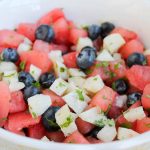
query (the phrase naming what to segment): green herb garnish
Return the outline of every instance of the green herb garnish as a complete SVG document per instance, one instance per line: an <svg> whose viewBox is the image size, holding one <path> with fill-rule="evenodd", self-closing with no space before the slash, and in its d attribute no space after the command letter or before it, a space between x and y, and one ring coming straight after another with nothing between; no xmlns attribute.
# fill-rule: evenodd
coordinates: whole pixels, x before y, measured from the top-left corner
<svg viewBox="0 0 150 150"><path fill-rule="evenodd" d="M132 128L132 124L130 123L123 123L119 126L130 129Z"/></svg>
<svg viewBox="0 0 150 150"><path fill-rule="evenodd" d="M62 128L67 128L73 121L73 119L71 115L67 117L65 122L59 126Z"/></svg>
<svg viewBox="0 0 150 150"><path fill-rule="evenodd" d="M78 95L80 101L84 101L84 99L83 92L81 90L77 89L76 92Z"/></svg>
<svg viewBox="0 0 150 150"><path fill-rule="evenodd" d="M25 63L24 61L20 63L19 66L21 70L24 70L26 65L26 61Z"/></svg>
<svg viewBox="0 0 150 150"><path fill-rule="evenodd" d="M85 73L88 75L92 73L94 71L90 69L86 69L88 70L85 70Z"/></svg>
<svg viewBox="0 0 150 150"><path fill-rule="evenodd" d="M15 72L13 73L8 75L4 75L4 77L8 77L8 78L13 76L17 73Z"/></svg>
<svg viewBox="0 0 150 150"><path fill-rule="evenodd" d="M61 81L58 85L60 87L64 87L65 85L65 83L64 85Z"/></svg>
<svg viewBox="0 0 150 150"><path fill-rule="evenodd" d="M146 127L150 128L150 122L149 124L145 124Z"/></svg>
<svg viewBox="0 0 150 150"><path fill-rule="evenodd" d="M47 120L49 125L52 127L59 127L57 123L56 124L55 120L49 120L47 117L46 120Z"/></svg>
<svg viewBox="0 0 150 150"><path fill-rule="evenodd" d="M36 120L37 116L35 112L31 112L34 119L35 118Z"/></svg>
<svg viewBox="0 0 150 150"><path fill-rule="evenodd" d="M97 81L99 79L96 77L92 80Z"/></svg>
<svg viewBox="0 0 150 150"><path fill-rule="evenodd" d="M33 86L39 88L40 88L40 84L37 80L36 82L32 83Z"/></svg>
<svg viewBox="0 0 150 150"><path fill-rule="evenodd" d="M114 69L116 70L119 69L120 65L120 63L118 63L114 65Z"/></svg>
<svg viewBox="0 0 150 150"><path fill-rule="evenodd" d="M115 123L113 119L106 119L102 118L102 119L95 121L95 125L99 127L104 127L105 125L109 125L111 127L115 125Z"/></svg>
<svg viewBox="0 0 150 150"><path fill-rule="evenodd" d="M150 98L150 94L148 94L147 93L146 98Z"/></svg>
<svg viewBox="0 0 150 150"><path fill-rule="evenodd" d="M65 72L65 68L64 67L60 67L60 72Z"/></svg>
<svg viewBox="0 0 150 150"><path fill-rule="evenodd" d="M109 66L109 62L104 61L102 62L101 62L95 65L97 67L95 68L104 67L108 67Z"/></svg>

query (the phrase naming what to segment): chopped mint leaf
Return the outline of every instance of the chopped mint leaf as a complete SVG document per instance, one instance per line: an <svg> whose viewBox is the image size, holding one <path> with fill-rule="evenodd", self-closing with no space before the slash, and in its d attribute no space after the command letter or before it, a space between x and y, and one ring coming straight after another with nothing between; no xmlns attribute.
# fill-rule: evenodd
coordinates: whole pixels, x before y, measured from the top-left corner
<svg viewBox="0 0 150 150"><path fill-rule="evenodd" d="M7 119L7 117L3 117L5 118L0 118L0 123L6 121Z"/></svg>
<svg viewBox="0 0 150 150"><path fill-rule="evenodd" d="M64 87L65 85L65 83L64 85L61 81L58 86L60 87Z"/></svg>
<svg viewBox="0 0 150 150"><path fill-rule="evenodd" d="M132 128L132 124L130 123L123 123L119 126L130 129Z"/></svg>
<svg viewBox="0 0 150 150"><path fill-rule="evenodd" d="M107 125L109 125L111 127L115 125L115 123L113 119L108 119L107 122L106 126Z"/></svg>
<svg viewBox="0 0 150 150"><path fill-rule="evenodd" d="M114 69L116 70L119 69L120 65L120 63L118 63L114 65Z"/></svg>
<svg viewBox="0 0 150 150"><path fill-rule="evenodd" d="M111 108L111 104L109 104L107 109L105 113L105 115L107 115Z"/></svg>
<svg viewBox="0 0 150 150"><path fill-rule="evenodd" d="M73 121L73 119L71 115L67 117L65 122L59 126L62 128L67 128Z"/></svg>
<svg viewBox="0 0 150 150"><path fill-rule="evenodd" d="M150 123L144 125L149 128L150 128Z"/></svg>
<svg viewBox="0 0 150 150"><path fill-rule="evenodd" d="M95 121L95 125L99 127L104 127L105 125L109 125L110 127L115 125L115 123L113 119L103 119L102 117L102 119Z"/></svg>
<svg viewBox="0 0 150 150"><path fill-rule="evenodd" d="M21 70L24 70L26 65L26 61L25 63L24 61L20 63L19 66Z"/></svg>
<svg viewBox="0 0 150 150"><path fill-rule="evenodd" d="M33 118L37 118L37 116L35 112L32 112L32 114Z"/></svg>
<svg viewBox="0 0 150 150"><path fill-rule="evenodd" d="M97 81L99 79L96 77L92 80Z"/></svg>
<svg viewBox="0 0 150 150"><path fill-rule="evenodd" d="M58 124L53 120L51 120L47 118L46 119L48 122L50 126L54 127L58 127Z"/></svg>
<svg viewBox="0 0 150 150"><path fill-rule="evenodd" d="M115 83L113 81L112 85L112 89L115 90L116 88L115 87Z"/></svg>
<svg viewBox="0 0 150 150"><path fill-rule="evenodd" d="M60 67L60 72L65 72L65 68L64 67Z"/></svg>
<svg viewBox="0 0 150 150"><path fill-rule="evenodd" d="M31 84L34 85L32 86L39 88L40 87L40 83L38 81Z"/></svg>
<svg viewBox="0 0 150 150"><path fill-rule="evenodd" d="M109 75L111 79L117 76L116 75L114 72L113 72L109 72Z"/></svg>
<svg viewBox="0 0 150 150"><path fill-rule="evenodd" d="M103 67L104 67L104 68L109 66L109 62L103 61L101 62L97 64L96 63L96 68Z"/></svg>
<svg viewBox="0 0 150 150"><path fill-rule="evenodd" d="M85 70L85 73L88 75L92 73L94 71L90 69L86 69L88 70Z"/></svg>
<svg viewBox="0 0 150 150"><path fill-rule="evenodd" d="M80 101L84 101L84 99L83 92L81 90L77 89L76 92L78 95Z"/></svg>
<svg viewBox="0 0 150 150"><path fill-rule="evenodd" d="M15 72L13 73L8 75L4 75L4 77L8 77L9 78L15 75L17 73Z"/></svg>
<svg viewBox="0 0 150 150"><path fill-rule="evenodd" d="M144 65L148 64L147 63L146 59L145 62L144 60L142 64Z"/></svg>
<svg viewBox="0 0 150 150"><path fill-rule="evenodd" d="M150 94L148 94L147 93L146 98L150 98Z"/></svg>
<svg viewBox="0 0 150 150"><path fill-rule="evenodd" d="M31 74L35 74L35 71L33 70L32 69Z"/></svg>

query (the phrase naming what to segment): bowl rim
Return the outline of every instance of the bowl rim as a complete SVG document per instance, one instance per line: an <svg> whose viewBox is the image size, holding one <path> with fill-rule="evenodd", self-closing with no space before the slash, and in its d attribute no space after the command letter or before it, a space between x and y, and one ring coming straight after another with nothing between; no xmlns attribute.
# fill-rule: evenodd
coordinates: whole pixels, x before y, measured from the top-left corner
<svg viewBox="0 0 150 150"><path fill-rule="evenodd" d="M34 148L38 149L42 147L43 149L47 149L53 146L57 149L57 148L60 149L63 147L64 148L87 148L91 149L91 147L89 147L89 144L73 144L59 143L55 142L43 141L19 135L16 134L6 130L2 128L0 128L0 138L5 140L6 141L10 142L19 146L25 146L30 148ZM144 144L145 144L150 141L150 131L145 133L144 133L132 138L120 141L115 141L107 143L92 144L92 149L97 148L108 149L114 147L116 148L114 149L124 149L133 147L138 146Z"/></svg>

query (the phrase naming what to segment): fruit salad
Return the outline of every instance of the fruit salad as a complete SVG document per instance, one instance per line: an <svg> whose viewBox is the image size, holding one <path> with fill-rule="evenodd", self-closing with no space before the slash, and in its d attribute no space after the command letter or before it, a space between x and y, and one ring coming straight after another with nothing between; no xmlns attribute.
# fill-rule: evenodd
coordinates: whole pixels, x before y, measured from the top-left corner
<svg viewBox="0 0 150 150"><path fill-rule="evenodd" d="M34 23L20 23L14 30L6 29L0 30L0 109L0 127L13 133L32 138L48 141L67 143L84 144L88 144L101 143L127 139L138 135L150 130L150 120L149 116L150 104L150 50L146 49L138 34L124 27L119 27L108 21L98 24L94 24L83 26L78 26L71 20L66 17L62 9L56 8L43 16Z"/></svg>

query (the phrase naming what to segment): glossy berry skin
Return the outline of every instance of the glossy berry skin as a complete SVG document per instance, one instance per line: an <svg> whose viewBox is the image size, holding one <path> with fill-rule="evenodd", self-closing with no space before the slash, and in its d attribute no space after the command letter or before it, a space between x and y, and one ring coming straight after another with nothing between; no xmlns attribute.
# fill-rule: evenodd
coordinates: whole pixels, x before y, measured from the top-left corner
<svg viewBox="0 0 150 150"><path fill-rule="evenodd" d="M129 107L135 103L139 100L141 100L141 95L142 97L141 93L137 92L135 92L128 95L127 104L128 108Z"/></svg>
<svg viewBox="0 0 150 150"><path fill-rule="evenodd" d="M90 136L97 139L97 136L98 132L103 128L97 127L94 128L94 129L87 134L87 136Z"/></svg>
<svg viewBox="0 0 150 150"><path fill-rule="evenodd" d="M96 52L95 48L91 47L84 47L81 51L77 57L77 64L80 69L86 69L90 67L94 64L96 57Z"/></svg>
<svg viewBox="0 0 150 150"><path fill-rule="evenodd" d="M42 115L42 122L44 126L47 131L56 131L60 128L59 127L56 122L55 115L55 114L60 108L61 107L56 107L53 106L49 107L47 111Z"/></svg>
<svg viewBox="0 0 150 150"><path fill-rule="evenodd" d="M28 98L33 96L37 94L40 94L41 93L40 89L31 85L31 86L25 88L24 91L24 98L26 102Z"/></svg>
<svg viewBox="0 0 150 150"><path fill-rule="evenodd" d="M101 24L101 37L104 38L110 34L111 32L115 27L112 23L108 22L105 22Z"/></svg>
<svg viewBox="0 0 150 150"><path fill-rule="evenodd" d="M52 42L55 36L55 35L54 31L52 27L47 25L43 25L39 26L36 30L35 35L36 39L37 39L47 42Z"/></svg>
<svg viewBox="0 0 150 150"><path fill-rule="evenodd" d="M30 73L22 71L21 71L18 76L19 81L24 83L26 87L27 87L31 85L32 85L33 82L35 82L34 78L32 77Z"/></svg>
<svg viewBox="0 0 150 150"><path fill-rule="evenodd" d="M92 25L88 27L88 35L91 40L95 40L100 36L101 30L100 26L96 25Z"/></svg>
<svg viewBox="0 0 150 150"><path fill-rule="evenodd" d="M146 58L143 54L139 53L134 53L130 55L127 59L127 65L128 67L132 67L134 65L146 65Z"/></svg>
<svg viewBox="0 0 150 150"><path fill-rule="evenodd" d="M11 48L8 48L4 49L2 53L2 57L3 61L6 61L16 63L18 61L19 57L19 56L16 50Z"/></svg>
<svg viewBox="0 0 150 150"><path fill-rule="evenodd" d="M122 79L119 79L115 81L112 83L112 88L119 94L125 94L126 93L128 89L128 85L126 81Z"/></svg>
<svg viewBox="0 0 150 150"><path fill-rule="evenodd" d="M44 88L48 88L52 85L56 78L54 74L52 73L47 73L49 72L42 74L39 79L40 85Z"/></svg>

